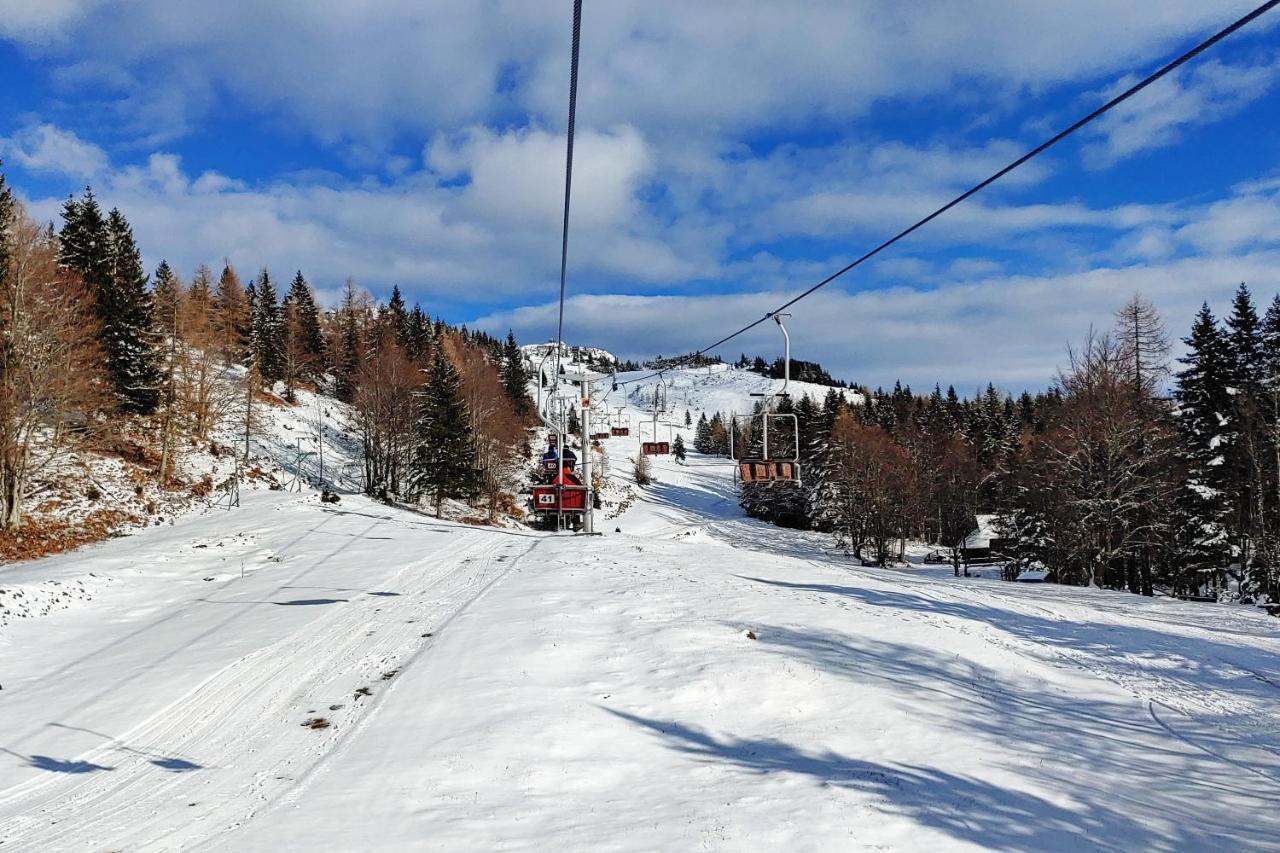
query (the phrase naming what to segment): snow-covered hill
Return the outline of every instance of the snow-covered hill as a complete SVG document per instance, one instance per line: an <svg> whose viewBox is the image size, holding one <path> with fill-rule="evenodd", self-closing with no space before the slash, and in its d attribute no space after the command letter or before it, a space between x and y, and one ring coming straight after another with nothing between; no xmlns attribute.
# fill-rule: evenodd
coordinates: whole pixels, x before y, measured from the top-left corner
<svg viewBox="0 0 1280 853"><path fill-rule="evenodd" d="M419 850L1273 850L1280 835L1280 622L1249 610L955 576L917 561L902 569L857 568L818 535L783 530L743 517L725 460L655 458L655 484L640 489L629 474L640 436L607 439L610 498L595 538L466 527L348 496L334 508L307 494L248 492L241 508L191 515L122 539L4 571L21 586L103 577L92 601L0 626L0 840L4 849ZM692 411L745 409L758 375L673 373ZM638 421L643 388L610 397Z"/></svg>

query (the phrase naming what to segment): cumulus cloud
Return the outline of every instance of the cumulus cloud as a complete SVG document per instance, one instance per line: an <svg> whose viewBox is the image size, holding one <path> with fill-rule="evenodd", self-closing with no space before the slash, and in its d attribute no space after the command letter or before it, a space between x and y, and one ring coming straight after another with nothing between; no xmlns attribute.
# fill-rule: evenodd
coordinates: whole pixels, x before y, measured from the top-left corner
<svg viewBox="0 0 1280 853"><path fill-rule="evenodd" d="M1189 0L1142 4L1087 0L1066 4L998 0L964 5L938 0L909 4L824 0L781 7L770 0L699 2L655 0L645 3L595 4L585 12L582 111L604 126L629 121L647 129L726 133L820 119L836 123L858 116L880 99L951 91L958 80L1013 92L1113 72L1160 54L1187 34L1214 27L1253 4L1249 0L1212 4ZM167 104L189 97L191 108L170 107L188 115L213 109L210 86L265 114L280 115L306 132L325 139L388 140L395 132L422 132L529 115L544 123L562 113L565 83L564 46L568 22L562 6L549 0L474 0L284 3L230 0L217 3L153 0L108 4L86 0L2 0L0 34L41 50L55 64L97 63L129 72L141 106L144 92Z"/></svg>
<svg viewBox="0 0 1280 853"><path fill-rule="evenodd" d="M1090 328L1109 328L1115 311L1137 290L1153 300L1163 313L1174 338L1183 336L1203 299L1224 311L1238 282L1248 281L1264 305L1280 287L1280 250L1270 250L1234 257L1183 259L1162 264L1099 268L1079 273L1043 276L993 276L939 288L901 287L854 293L825 289L790 309L794 357L819 360L837 375L863 384L888 386L900 379L919 390L953 383L961 393L970 393L991 381L1012 392L1049 385L1070 343L1079 341ZM575 296L566 305L566 337L573 342L608 347L621 356L640 359L679 354L704 345L778 307L792 292L769 291L738 294L729 300L708 296ZM525 340L543 340L555 330L556 304L550 303L491 314L476 321L475 326L498 334L510 327ZM740 353L780 355L781 341L772 324L764 324L718 351L730 361Z"/></svg>
<svg viewBox="0 0 1280 853"><path fill-rule="evenodd" d="M322 283L352 276L379 290L398 283L427 300L438 298L475 304L549 292L558 275L564 137L541 132L470 130L455 140L439 140L427 150L428 168L405 172L390 181L347 180L326 174L302 174L256 186L212 170L190 176L177 155L159 152L138 163L113 167L104 151L50 125L34 125L0 141L0 149L24 170L58 173L79 180L92 179L101 201L127 212L150 264L163 256L182 269L228 257L244 268L305 269ZM661 287L703 271L713 275L717 258L704 247L674 235L635 201L649 168L648 146L634 129L620 128L611 133L584 133L574 203L573 273L607 283L623 279ZM56 218L58 197L30 200L41 217Z"/></svg>
<svg viewBox="0 0 1280 853"><path fill-rule="evenodd" d="M1262 62L1231 64L1213 60L1201 65L1185 67L1151 85L1138 97L1131 99L1100 119L1092 133L1101 139L1085 149L1086 162L1096 167L1105 167L1144 151L1167 146L1176 142L1187 128L1217 121L1237 113L1263 96L1280 77L1280 58L1274 57ZM1138 78L1127 75L1102 94L1108 100L1136 83Z"/></svg>
<svg viewBox="0 0 1280 853"><path fill-rule="evenodd" d="M0 156L29 171L41 173L51 173L78 178L92 178L104 172L108 163L107 155L99 146L81 139L73 133L46 123L26 125L7 138L0 136Z"/></svg>

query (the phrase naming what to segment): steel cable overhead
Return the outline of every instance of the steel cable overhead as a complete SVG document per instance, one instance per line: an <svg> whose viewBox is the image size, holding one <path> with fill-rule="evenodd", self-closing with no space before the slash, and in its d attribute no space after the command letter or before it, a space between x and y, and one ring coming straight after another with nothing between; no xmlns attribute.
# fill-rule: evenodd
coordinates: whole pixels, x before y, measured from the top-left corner
<svg viewBox="0 0 1280 853"><path fill-rule="evenodd" d="M582 0L574 0L573 15L566 158L565 190L563 212L558 318L554 375L558 377L560 373L560 356L563 345L563 328L566 286L567 257L575 125Z"/></svg>
<svg viewBox="0 0 1280 853"><path fill-rule="evenodd" d="M711 344L686 355L666 362L662 369L630 382L641 382L660 375L664 371L696 359L769 320L847 273L981 191L1159 80L1254 21L1280 4L1280 0L1269 0L1179 56L1102 105L908 227L882 242L853 261L761 317Z"/></svg>

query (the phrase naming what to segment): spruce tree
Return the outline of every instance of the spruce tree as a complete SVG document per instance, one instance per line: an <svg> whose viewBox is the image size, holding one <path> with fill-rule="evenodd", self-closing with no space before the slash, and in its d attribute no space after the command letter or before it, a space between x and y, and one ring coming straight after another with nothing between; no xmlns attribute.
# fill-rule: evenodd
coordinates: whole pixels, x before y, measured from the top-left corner
<svg viewBox="0 0 1280 853"><path fill-rule="evenodd" d="M63 263L81 274L92 290L106 366L116 398L122 410L132 414L149 414L155 411L160 399L161 368L153 305L139 251L128 222L118 210L113 209L104 221L90 192L86 191L85 199L78 203L68 202L63 209L73 217L64 226L67 236L62 246Z"/></svg>
<svg viewBox="0 0 1280 853"><path fill-rule="evenodd" d="M409 315L403 298L398 286L393 286L392 294L386 309L389 322L398 344L407 351L411 344L411 332Z"/></svg>
<svg viewBox="0 0 1280 853"><path fill-rule="evenodd" d="M153 278L153 296L156 323L162 336L176 334L181 293L181 285L177 277L165 260L161 260Z"/></svg>
<svg viewBox="0 0 1280 853"><path fill-rule="evenodd" d="M62 208L63 226L59 235L59 264L79 274L94 294L107 284L109 276L107 222L91 189L86 187L83 198L79 200L69 196Z"/></svg>
<svg viewBox="0 0 1280 853"><path fill-rule="evenodd" d="M679 463L684 463L686 459L686 449L682 435L677 434L671 448L674 457Z"/></svg>
<svg viewBox="0 0 1280 853"><path fill-rule="evenodd" d="M298 347L308 363L308 374L305 378L314 379L324 372L327 363L325 342L320 323L319 312L310 287L299 269L284 300L296 317L297 331L300 337Z"/></svg>
<svg viewBox="0 0 1280 853"><path fill-rule="evenodd" d="M1236 427L1230 440L1221 449L1225 461L1224 470L1232 503L1231 527L1233 539L1239 547L1239 557L1245 572L1241 584L1247 592L1252 585L1249 580L1255 557L1251 547L1260 539L1258 497L1269 491L1262 479L1257 453L1267 441L1263 413L1260 406L1264 377L1264 345L1261 323L1247 287L1243 282L1237 289L1226 325L1231 377L1229 381Z"/></svg>
<svg viewBox="0 0 1280 853"><path fill-rule="evenodd" d="M419 305L415 304L409 315L409 341L406 351L409 357L414 363L425 367L429 362L433 338L431 322Z"/></svg>
<svg viewBox="0 0 1280 853"><path fill-rule="evenodd" d="M472 430L467 410L461 394L458 374L442 348L436 348L426 382L419 394L418 412L415 427L415 441L409 478L410 486L415 495L428 498L433 502L437 516L441 514L443 499L467 497L475 493L478 486Z"/></svg>
<svg viewBox="0 0 1280 853"><path fill-rule="evenodd" d="M1209 579L1215 579L1229 559L1228 521L1229 511L1229 483L1225 481L1223 447L1233 444L1236 430L1229 384L1234 371L1229 344L1206 303L1197 315L1189 337L1185 341L1189 352L1180 360L1185 368L1177 374L1175 417L1180 437L1180 457L1187 477L1176 498L1174 531L1177 564L1182 571L1176 580L1180 591L1196 591Z"/></svg>
<svg viewBox="0 0 1280 853"><path fill-rule="evenodd" d="M712 441L711 428L704 411L700 416L695 429L694 448L698 453L709 454L713 452L713 445Z"/></svg>
<svg viewBox="0 0 1280 853"><path fill-rule="evenodd" d="M1260 319L1253 304L1250 292L1245 284L1241 282L1233 299L1232 311L1226 321L1228 344L1232 369L1238 393L1250 393L1260 385L1262 377L1263 345Z"/></svg>
<svg viewBox="0 0 1280 853"><path fill-rule="evenodd" d="M507 338L502 348L501 375L505 390L520 415L527 415L533 407L528 393L529 375L523 354L515 340L513 332L509 330Z"/></svg>
<svg viewBox="0 0 1280 853"><path fill-rule="evenodd" d="M263 269L254 287L254 306L252 328L252 341L255 361L263 381L269 387L284 377L286 362L284 318L282 308L273 283L267 270Z"/></svg>

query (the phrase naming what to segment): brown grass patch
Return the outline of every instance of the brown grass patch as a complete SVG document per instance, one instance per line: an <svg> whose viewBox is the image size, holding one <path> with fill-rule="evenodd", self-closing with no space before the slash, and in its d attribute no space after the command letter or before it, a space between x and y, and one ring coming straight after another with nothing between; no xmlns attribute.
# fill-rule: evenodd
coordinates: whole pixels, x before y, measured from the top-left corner
<svg viewBox="0 0 1280 853"><path fill-rule="evenodd" d="M0 532L0 560L9 561L32 559L59 553L108 538L127 524L141 524L143 520L138 516L118 510L99 509L90 513L83 519L75 522L58 519L31 517L16 531Z"/></svg>

